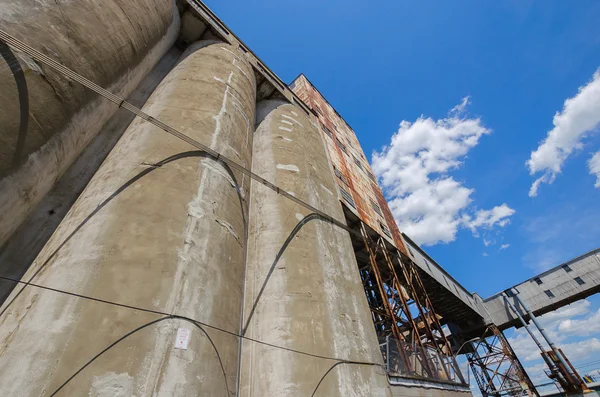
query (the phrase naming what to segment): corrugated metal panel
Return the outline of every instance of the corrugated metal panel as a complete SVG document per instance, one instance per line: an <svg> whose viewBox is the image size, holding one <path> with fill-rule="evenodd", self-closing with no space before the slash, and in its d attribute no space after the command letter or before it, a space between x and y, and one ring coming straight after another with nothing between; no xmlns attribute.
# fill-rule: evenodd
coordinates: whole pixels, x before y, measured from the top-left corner
<svg viewBox="0 0 600 397"><path fill-rule="evenodd" d="M355 133L351 128L310 82L304 75L300 75L290 86L296 95L306 103L318 116L321 131L335 172L338 179L341 194L347 205L360 219L387 239L406 254L405 248L397 225L369 164Z"/></svg>

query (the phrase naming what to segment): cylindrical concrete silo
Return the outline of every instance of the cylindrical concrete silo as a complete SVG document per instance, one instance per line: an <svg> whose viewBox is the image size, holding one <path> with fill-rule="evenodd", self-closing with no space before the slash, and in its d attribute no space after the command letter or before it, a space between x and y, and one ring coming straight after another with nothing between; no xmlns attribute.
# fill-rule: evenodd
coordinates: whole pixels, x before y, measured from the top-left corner
<svg viewBox="0 0 600 397"><path fill-rule="evenodd" d="M24 277L40 285L128 305L189 317L235 333L239 330L246 245L246 197L250 186L247 179L149 123L136 119L122 137ZM48 396L96 354L126 333L163 316L88 300L30 286L19 295L22 286L17 286L7 301L15 300L0 319L0 391L9 396ZM199 42L193 45L150 97L143 109L149 114L250 168L256 91L253 69L235 47L220 43ZM192 324L180 319L168 319L139 330L106 352L73 378L57 395L68 396L228 396L218 356L207 337ZM230 391L234 392L238 363L238 337L206 328L221 357ZM191 331L188 349L174 349L178 327Z"/></svg>
<svg viewBox="0 0 600 397"><path fill-rule="evenodd" d="M309 213L306 209L278 195L261 184L253 182L251 187L245 307L246 337L314 354L351 360L381 363L382 359L362 287L351 242L347 232L318 218L305 218ZM295 106L277 101L266 101L259 104L256 118L261 121L254 135L253 171L319 209L341 220L343 216L322 139L313 123ZM241 397L282 396L310 396L321 379L336 361L312 357L243 340L242 356ZM323 381L315 396L388 396L390 392L384 370L375 366L343 364L333 369Z"/></svg>
<svg viewBox="0 0 600 397"><path fill-rule="evenodd" d="M179 32L180 18L174 0L62 0L50 1L28 0L0 0L0 28L84 76L122 96L127 96L173 44ZM6 62L0 58L0 246L5 242L103 126L116 109L113 104L21 53L15 53L24 73L28 91L29 113L27 130L21 131L19 95L13 74Z"/></svg>

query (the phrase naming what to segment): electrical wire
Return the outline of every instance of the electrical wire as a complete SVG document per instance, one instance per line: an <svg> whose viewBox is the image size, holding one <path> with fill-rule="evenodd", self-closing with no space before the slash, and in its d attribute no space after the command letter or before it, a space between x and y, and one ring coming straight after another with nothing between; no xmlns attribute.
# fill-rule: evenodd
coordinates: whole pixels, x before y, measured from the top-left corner
<svg viewBox="0 0 600 397"><path fill-rule="evenodd" d="M266 342L251 338L195 319L175 314L135 306L93 297L55 288L45 286L0 275L0 279L30 286L62 294L119 307L150 313L166 316L170 316L191 321L208 328L236 337L262 345L302 355L315 358L334 361L347 362L360 362L357 361L311 353ZM376 363L371 363L374 365L381 365Z"/></svg>
<svg viewBox="0 0 600 397"><path fill-rule="evenodd" d="M264 185L279 194L313 212L317 213L339 227L347 231L360 237L360 233L348 227L345 223L299 199L292 194L254 173L247 168L205 145L184 134L176 129L151 116L128 102L125 99L114 94L82 76L49 57L10 35L4 31L0 29L0 39L10 46L17 50L27 54L33 59L46 65L56 70L65 76L79 83L114 103L120 108L124 108L137 116L185 142L201 150L205 151L217 159L226 163L232 168L247 175L251 178Z"/></svg>
<svg viewBox="0 0 600 397"><path fill-rule="evenodd" d="M309 210L325 220L351 233L360 237L360 234L332 216L312 206L225 156L144 112L140 109L129 103L124 99L112 93L57 62L0 29L0 40L17 50L25 53L34 59L56 70L60 73L97 93L112 102L168 133L193 146L208 153L216 159L245 174L279 194ZM3 276L0 279L10 281L69 295L80 298L146 312L168 316L147 324L127 334L112 344L89 361L52 394L53 396L94 360L106 351L130 335L146 327L169 318L179 318L192 322L197 326L201 325L262 345L316 358L337 361L323 376L317 385L312 395L314 395L327 375L338 365L347 364L377 366L382 364L347 360L310 353L268 343L244 336L218 327L185 317L118 303L52 288ZM225 373L219 356L224 375Z"/></svg>
<svg viewBox="0 0 600 397"><path fill-rule="evenodd" d="M373 363L369 362L349 361L339 361L331 366L320 379L313 392L310 397L314 397L317 391L322 383L330 372L337 366L346 364L349 365L355 365L376 366L381 367L384 369L386 368L381 364Z"/></svg>
<svg viewBox="0 0 600 397"><path fill-rule="evenodd" d="M230 392L227 380L227 376L224 367L223 363L217 348L213 341L205 330L198 324L195 321L180 317L178 316L170 315L149 322L141 326L140 326L124 335L112 343L87 362L78 370L55 390L50 396L51 397L55 396L61 390L74 378L97 359L109 350L130 336L150 326L169 319L177 319L187 321L193 324L203 332L210 342L217 356L224 378L225 386L227 394L225 395L229 396Z"/></svg>

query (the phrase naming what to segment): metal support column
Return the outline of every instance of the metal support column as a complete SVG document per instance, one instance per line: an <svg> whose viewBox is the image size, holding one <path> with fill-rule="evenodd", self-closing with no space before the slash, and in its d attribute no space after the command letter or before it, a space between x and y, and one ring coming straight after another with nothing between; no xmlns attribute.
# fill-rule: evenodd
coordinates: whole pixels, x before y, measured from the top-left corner
<svg viewBox="0 0 600 397"><path fill-rule="evenodd" d="M503 334L495 325L490 325L480 340L470 342L471 351L467 352L467 358L481 392L484 397L492 396L496 397L505 396L531 396L540 397L529 377Z"/></svg>

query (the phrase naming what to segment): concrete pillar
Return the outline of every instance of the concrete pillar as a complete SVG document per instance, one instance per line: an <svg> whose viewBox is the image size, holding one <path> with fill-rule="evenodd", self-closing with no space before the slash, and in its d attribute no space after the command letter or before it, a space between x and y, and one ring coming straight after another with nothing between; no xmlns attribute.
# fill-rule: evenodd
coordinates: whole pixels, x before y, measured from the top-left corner
<svg viewBox="0 0 600 397"><path fill-rule="evenodd" d="M249 188L248 179L239 173L230 173L227 168L181 141L140 119L136 119L129 127L40 254L23 279L45 286L119 303L189 317L235 333L239 332L246 247L246 199ZM3 307L8 309L0 318L0 389L6 395L49 395L95 355L130 331L164 316L88 300L30 286L17 286ZM144 111L242 164L250 167L255 104L255 82L252 68L236 48L222 43L199 42L193 45L157 88L144 107ZM198 328L182 319L168 319L139 330L100 356L70 381L57 396L227 396L225 380L216 352L205 334ZM226 373L229 390L234 391L238 365L238 338L206 327L206 332L214 342ZM178 327L191 332L188 349L174 349Z"/></svg>
<svg viewBox="0 0 600 397"><path fill-rule="evenodd" d="M173 0L58 0L50 1L28 0L0 0L0 28L15 37L120 96L127 97L174 43L178 35L180 24L179 13ZM19 96L11 70L4 60L0 58L0 247L19 226L31 211L42 199L117 109L113 104L66 78L59 73L38 63L25 54L15 53L20 65L24 72L28 90L29 114L27 131L20 132L20 110Z"/></svg>
<svg viewBox="0 0 600 397"><path fill-rule="evenodd" d="M251 315L246 332L247 337L315 354L353 360L383 363L361 282L350 238L347 232L319 219L308 220L294 235L292 231L309 214L307 210L253 181L251 189L247 270L244 313L246 323ZM339 219L344 217L322 140L314 124L295 106L278 101L266 101L258 105L257 119L261 121L254 135L253 171L314 206ZM243 340L242 356L241 397L282 396L311 396L318 383L336 361L312 357ZM342 364L333 369L324 380L314 396L388 396L390 392L384 370L378 367ZM258 301L256 300L271 270L272 272Z"/></svg>

